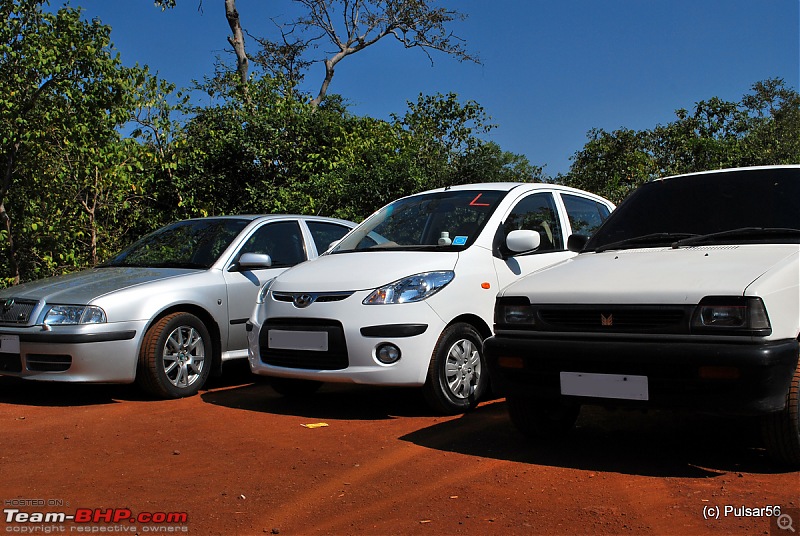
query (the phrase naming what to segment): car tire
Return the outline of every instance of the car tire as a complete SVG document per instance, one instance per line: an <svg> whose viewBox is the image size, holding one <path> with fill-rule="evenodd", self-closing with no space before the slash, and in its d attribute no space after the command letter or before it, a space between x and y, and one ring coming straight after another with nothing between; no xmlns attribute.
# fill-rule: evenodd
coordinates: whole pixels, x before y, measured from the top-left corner
<svg viewBox="0 0 800 536"><path fill-rule="evenodd" d="M530 438L541 439L555 439L565 436L574 426L580 412L580 405L566 403L559 399L542 399L530 397L508 395L506 400L509 417L516 428L524 435Z"/></svg>
<svg viewBox="0 0 800 536"><path fill-rule="evenodd" d="M312 395L321 387L323 382L291 378L275 377L268 377L268 382L273 389L278 393L286 397L296 397Z"/></svg>
<svg viewBox="0 0 800 536"><path fill-rule="evenodd" d="M796 468L800 467L800 409L799 405L800 385L800 363L798 363L787 395L785 407L782 411L763 417L762 424L763 439L768 453L779 464Z"/></svg>
<svg viewBox="0 0 800 536"><path fill-rule="evenodd" d="M483 339L474 327L465 323L457 323L446 328L441 335L433 351L428 370L426 381L423 388L424 397L431 408L442 414L454 414L463 413L475 408L487 388L488 376L483 353Z"/></svg>
<svg viewBox="0 0 800 536"><path fill-rule="evenodd" d="M140 352L137 375L137 382L144 390L157 397L166 399L186 397L196 394L208 378L212 364L212 344L211 337L206 327L200 319L190 313L178 312L166 316L156 321L146 332Z"/></svg>

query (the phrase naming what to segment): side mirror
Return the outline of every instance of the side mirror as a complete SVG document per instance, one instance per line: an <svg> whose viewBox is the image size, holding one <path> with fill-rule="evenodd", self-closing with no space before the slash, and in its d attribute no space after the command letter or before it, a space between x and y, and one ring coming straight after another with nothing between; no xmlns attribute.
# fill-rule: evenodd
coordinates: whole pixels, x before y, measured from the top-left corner
<svg viewBox="0 0 800 536"><path fill-rule="evenodd" d="M238 263L239 270L250 270L270 268L272 265L272 260L270 256L266 254L250 253L245 253L240 256Z"/></svg>
<svg viewBox="0 0 800 536"><path fill-rule="evenodd" d="M567 245L567 249L572 252L578 253L582 252L585 246L589 239L589 237L584 235L573 234L568 237Z"/></svg>
<svg viewBox="0 0 800 536"><path fill-rule="evenodd" d="M516 230L511 232L506 236L505 243L506 246L513 254L536 250L540 246L541 238L539 232L530 230Z"/></svg>

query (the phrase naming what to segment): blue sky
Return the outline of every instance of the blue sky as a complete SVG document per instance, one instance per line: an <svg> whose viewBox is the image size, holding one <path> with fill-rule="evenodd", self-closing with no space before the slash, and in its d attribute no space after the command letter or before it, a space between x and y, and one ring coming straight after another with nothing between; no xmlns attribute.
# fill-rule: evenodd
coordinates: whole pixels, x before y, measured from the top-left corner
<svg viewBox="0 0 800 536"><path fill-rule="evenodd" d="M468 49L479 56L483 64L460 63L445 55L433 54L433 66L421 51L403 49L395 40L387 40L340 63L329 92L343 94L354 113L383 118L406 111L406 101L415 101L419 94L456 92L462 100L474 100L481 104L498 127L488 136L505 150L526 155L533 165L542 165L550 176L568 171L571 156L584 146L589 129L646 129L673 121L676 108L691 109L697 101L715 96L736 102L758 81L779 76L794 90L800 88L800 0L443 0L439 3L468 15L467 20L453 25L453 31L466 41ZM97 17L112 28L111 37L125 65L146 64L161 77L183 87L212 73L216 56L232 59L226 39L229 32L222 0L202 0L202 13L197 10L201 0L178 0L178 8L161 13L151 0L71 0L70 5L83 7L87 18ZM255 36L267 35L271 28L270 17L288 21L292 9L290 0L236 0L243 27ZM314 66L307 76L305 89L316 92L322 77L322 66ZM255 52L256 44L248 39L248 52ZM52 9L66 2L51 0Z"/></svg>

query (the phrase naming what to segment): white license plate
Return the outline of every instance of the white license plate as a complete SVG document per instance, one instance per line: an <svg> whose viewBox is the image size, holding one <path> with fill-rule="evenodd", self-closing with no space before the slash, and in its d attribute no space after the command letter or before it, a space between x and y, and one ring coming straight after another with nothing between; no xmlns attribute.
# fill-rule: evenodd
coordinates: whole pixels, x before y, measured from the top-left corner
<svg viewBox="0 0 800 536"><path fill-rule="evenodd" d="M568 372L560 372L561 394L566 395L635 400L649 400L648 383L648 378L644 376L608 374Z"/></svg>
<svg viewBox="0 0 800 536"><path fill-rule="evenodd" d="M0 353L11 353L16 354L20 353L20 346L19 337L16 335L0 335Z"/></svg>
<svg viewBox="0 0 800 536"><path fill-rule="evenodd" d="M303 331L270 329L268 333L269 348L274 349L298 350L313 351L328 351L328 333L317 331Z"/></svg>

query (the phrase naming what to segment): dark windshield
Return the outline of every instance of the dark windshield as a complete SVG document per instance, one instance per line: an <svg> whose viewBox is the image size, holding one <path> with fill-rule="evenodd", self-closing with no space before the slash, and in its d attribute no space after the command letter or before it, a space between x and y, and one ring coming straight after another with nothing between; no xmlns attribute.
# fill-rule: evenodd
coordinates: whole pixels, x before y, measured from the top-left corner
<svg viewBox="0 0 800 536"><path fill-rule="evenodd" d="M160 267L206 269L212 265L240 232L247 226L250 220L242 219L221 218L219 219L201 219L178 222L162 228L139 240L102 266L109 267L117 266Z"/></svg>
<svg viewBox="0 0 800 536"><path fill-rule="evenodd" d="M704 244L779 242L797 243L800 239L790 230L800 230L800 168L782 168L778 169L751 169L672 178L650 182L640 187L614 211L587 244L585 250L617 249L682 244Z"/></svg>
<svg viewBox="0 0 800 536"><path fill-rule="evenodd" d="M336 253L369 249L393 250L432 249L461 250L471 245L486 221L507 192L495 190L462 190L421 194L398 200L384 207L367 219L341 241L331 252Z"/></svg>

